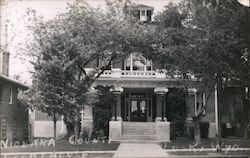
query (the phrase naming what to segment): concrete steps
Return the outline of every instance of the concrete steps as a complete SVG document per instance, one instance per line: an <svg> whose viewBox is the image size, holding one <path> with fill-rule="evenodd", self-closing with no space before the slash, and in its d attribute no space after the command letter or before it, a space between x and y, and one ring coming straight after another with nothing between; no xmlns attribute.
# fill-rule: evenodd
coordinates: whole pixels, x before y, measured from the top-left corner
<svg viewBox="0 0 250 158"><path fill-rule="evenodd" d="M121 141L128 142L133 142L131 143L138 142L158 142L158 139L156 135L156 126L154 122L123 122L122 127L122 137Z"/></svg>
<svg viewBox="0 0 250 158"><path fill-rule="evenodd" d="M157 140L157 136L155 135L122 135L122 140Z"/></svg>

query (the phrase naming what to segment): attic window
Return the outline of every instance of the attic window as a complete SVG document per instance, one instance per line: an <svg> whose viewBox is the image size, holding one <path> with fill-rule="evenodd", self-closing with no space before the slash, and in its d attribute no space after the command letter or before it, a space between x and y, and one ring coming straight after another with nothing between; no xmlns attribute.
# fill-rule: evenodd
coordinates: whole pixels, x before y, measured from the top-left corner
<svg viewBox="0 0 250 158"><path fill-rule="evenodd" d="M142 10L141 12L141 16L145 16L145 12L146 14L145 10Z"/></svg>

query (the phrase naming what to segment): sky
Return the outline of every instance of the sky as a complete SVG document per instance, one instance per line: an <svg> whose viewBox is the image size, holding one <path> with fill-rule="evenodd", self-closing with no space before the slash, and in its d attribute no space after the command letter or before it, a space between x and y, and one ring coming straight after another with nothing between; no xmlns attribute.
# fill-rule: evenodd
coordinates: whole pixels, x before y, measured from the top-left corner
<svg viewBox="0 0 250 158"><path fill-rule="evenodd" d="M29 42L28 40L29 32L25 26L28 24L27 20L25 17L27 9L31 8L37 11L37 13L41 15L46 19L50 19L54 17L58 12L65 12L66 6L67 8L67 3L72 2L72 0L9 0L6 6L4 6L4 10L3 15L7 24L6 19L8 20L8 41L12 39L8 47L10 54L10 77L15 77L13 76L18 75L21 77L21 81L31 84L31 75L30 71L33 71L32 66L29 62L29 56L24 56L25 52L24 47L25 49L25 43ZM154 7L154 13L161 11L164 7L166 5L171 1L175 2L179 2L181 0L130 0L134 3L143 4ZM105 8L105 0L87 0L88 4L93 7Z"/></svg>

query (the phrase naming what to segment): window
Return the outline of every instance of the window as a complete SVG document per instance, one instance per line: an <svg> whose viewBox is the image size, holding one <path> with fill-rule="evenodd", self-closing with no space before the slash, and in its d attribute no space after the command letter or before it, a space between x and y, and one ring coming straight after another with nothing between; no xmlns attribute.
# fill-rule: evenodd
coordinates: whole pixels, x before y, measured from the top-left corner
<svg viewBox="0 0 250 158"><path fill-rule="evenodd" d="M141 16L145 16L146 14L145 10L142 10L141 12Z"/></svg>
<svg viewBox="0 0 250 158"><path fill-rule="evenodd" d="M106 70L111 70L113 66L113 62L111 60L111 64L108 66L110 59L104 58L103 59L99 59L99 63L98 66L101 67L106 67L105 71Z"/></svg>
<svg viewBox="0 0 250 158"><path fill-rule="evenodd" d="M3 86L4 85L0 84L0 102L2 102L3 94Z"/></svg>
<svg viewBox="0 0 250 158"><path fill-rule="evenodd" d="M9 89L9 104L12 104L13 100L13 91L11 86Z"/></svg>
<svg viewBox="0 0 250 158"><path fill-rule="evenodd" d="M15 117L13 120L13 128L12 126L13 130L13 140L17 140L17 120Z"/></svg>
<svg viewBox="0 0 250 158"><path fill-rule="evenodd" d="M204 92L202 95L202 109L206 104L206 96ZM202 114L205 114L205 108L204 111L203 110Z"/></svg>
<svg viewBox="0 0 250 158"><path fill-rule="evenodd" d="M152 19L152 10L147 10L147 21L151 21Z"/></svg>
<svg viewBox="0 0 250 158"><path fill-rule="evenodd" d="M137 71L152 71L152 61L151 61L147 59L142 55L138 53L134 53L130 54L127 58L124 63L124 70Z"/></svg>
<svg viewBox="0 0 250 158"><path fill-rule="evenodd" d="M6 116L2 116L1 119L1 127L0 125L1 131L1 140L6 140L7 138L7 117Z"/></svg>
<svg viewBox="0 0 250 158"><path fill-rule="evenodd" d="M196 100L195 111L195 115L196 115L204 108L206 100L206 97L204 93L201 95L199 95L199 93L194 94L196 95L196 99L194 100ZM205 108L202 113L203 114L205 114Z"/></svg>

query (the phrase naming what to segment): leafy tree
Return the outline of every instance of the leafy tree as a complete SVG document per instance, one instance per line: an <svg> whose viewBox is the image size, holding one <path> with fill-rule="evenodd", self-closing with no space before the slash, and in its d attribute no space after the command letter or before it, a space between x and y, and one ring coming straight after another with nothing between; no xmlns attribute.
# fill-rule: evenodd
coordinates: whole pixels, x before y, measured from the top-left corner
<svg viewBox="0 0 250 158"><path fill-rule="evenodd" d="M184 78L188 79L188 73L198 74L204 80L212 80L218 87L218 95L219 107L221 107L221 96L224 88L232 81L236 79L240 82L246 82L247 79L246 74L248 74L246 60L245 56L246 54L247 39L244 35L246 30L241 28L247 28L244 19L247 19L246 12L236 1L227 0L223 1L217 0L204 0L200 1L196 0L188 0L176 5L171 4L159 15L156 21L157 25L156 29L158 34L156 35L158 47L159 48L154 55L155 59L161 67L166 68L171 71L179 70ZM196 125L202 113L205 108L205 105L196 116L197 120L195 123ZM199 135L196 140L196 144L200 143ZM198 125L195 131L199 131Z"/></svg>
<svg viewBox="0 0 250 158"><path fill-rule="evenodd" d="M67 11L58 15L53 19L46 21L41 17L37 16L35 11L31 10L28 11L32 18L33 23L30 27L33 33L33 41L27 46L27 50L32 53L34 60L33 64L35 71L33 75L33 85L36 92L41 97L44 104L44 111L53 116L56 124L56 118L61 115L64 115L65 119L74 121L75 141L79 136L79 123L80 117L79 112L87 101L87 93L93 82L102 74L105 69L109 67L114 59L126 57L128 53L139 52L143 50L140 40L144 39L146 35L144 26L132 20L124 18L123 10L124 8L124 2L120 1L115 1L111 3L107 3L108 12L104 12L99 9L94 9L90 7L84 2L78 1L69 5ZM93 63L100 60L107 60L106 64L96 67L90 71L85 67L93 67Z"/></svg>

